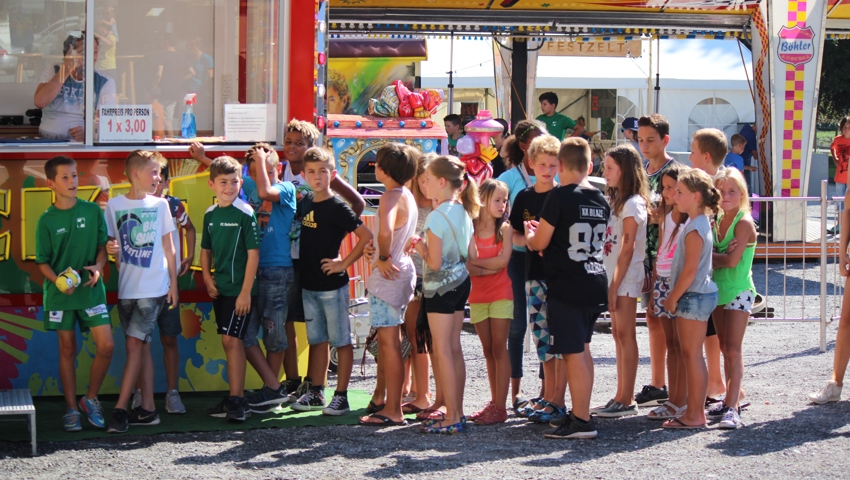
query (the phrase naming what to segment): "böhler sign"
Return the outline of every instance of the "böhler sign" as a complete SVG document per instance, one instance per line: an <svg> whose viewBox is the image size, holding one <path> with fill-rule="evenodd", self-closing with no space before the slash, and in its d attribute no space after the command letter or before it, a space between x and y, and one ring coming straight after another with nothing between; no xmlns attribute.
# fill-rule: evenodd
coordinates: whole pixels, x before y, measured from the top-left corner
<svg viewBox="0 0 850 480"><path fill-rule="evenodd" d="M623 41L575 42L567 40L555 40L551 41L546 41L538 52L539 55L550 56L570 56L625 57L639 57L642 52L642 44L641 40Z"/></svg>
<svg viewBox="0 0 850 480"><path fill-rule="evenodd" d="M779 40L777 48L778 57L782 62L796 66L807 63L814 57L814 30L810 27L801 28L798 26L787 28L783 26L778 33Z"/></svg>

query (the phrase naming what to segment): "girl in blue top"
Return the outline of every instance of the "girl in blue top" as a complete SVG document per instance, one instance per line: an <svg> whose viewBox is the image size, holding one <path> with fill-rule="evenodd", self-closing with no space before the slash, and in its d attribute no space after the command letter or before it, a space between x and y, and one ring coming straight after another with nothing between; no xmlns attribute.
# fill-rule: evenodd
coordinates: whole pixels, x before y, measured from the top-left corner
<svg viewBox="0 0 850 480"><path fill-rule="evenodd" d="M708 208L716 215L719 210L720 195L708 174L698 169L691 169L679 175L675 198L678 209L689 217L689 223L682 229L674 256L670 283L672 287L665 303L665 310L676 313L675 322L686 372L687 408L680 417L671 419L664 423L664 428L681 429L704 428L706 423L704 407L708 380L708 374L702 348L706 337L708 319L717 304L717 286L712 280L712 263L713 237L710 223L705 214Z"/></svg>
<svg viewBox="0 0 850 480"><path fill-rule="evenodd" d="M426 168L422 187L425 196L435 201L436 207L427 217L425 225L426 238L412 237L407 249L415 249L423 259L423 294L432 344L430 350L437 390L442 393L446 412L432 420L425 420L422 425L423 432L455 434L463 431L465 419L462 404L466 373L460 341L460 333L463 322L465 304L470 292L471 284L465 261L478 259L473 236L473 218L477 218L480 207L477 186L466 174L464 165L454 156L441 156L431 161Z"/></svg>

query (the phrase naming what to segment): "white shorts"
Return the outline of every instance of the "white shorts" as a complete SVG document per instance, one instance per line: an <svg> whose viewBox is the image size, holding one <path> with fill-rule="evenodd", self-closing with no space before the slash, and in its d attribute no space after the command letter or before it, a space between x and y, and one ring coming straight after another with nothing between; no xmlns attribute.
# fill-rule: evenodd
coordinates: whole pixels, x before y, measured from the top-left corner
<svg viewBox="0 0 850 480"><path fill-rule="evenodd" d="M617 294L620 297L636 298L637 299L642 298L643 294L642 295L643 283L630 283L622 282L618 289Z"/></svg>
<svg viewBox="0 0 850 480"><path fill-rule="evenodd" d="M724 306L724 310L741 311L752 313L752 309L755 301L755 293L751 290L745 290L739 294L731 301Z"/></svg>

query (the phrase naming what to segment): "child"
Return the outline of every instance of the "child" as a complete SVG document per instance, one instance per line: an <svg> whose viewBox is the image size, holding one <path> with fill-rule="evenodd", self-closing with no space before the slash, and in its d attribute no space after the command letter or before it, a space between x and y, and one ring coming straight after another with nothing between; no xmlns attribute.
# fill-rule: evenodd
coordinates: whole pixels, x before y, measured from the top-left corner
<svg viewBox="0 0 850 480"><path fill-rule="evenodd" d="M448 149L449 155L460 156L457 150L457 144L460 138L464 136L461 124L462 120L460 116L456 114L448 114L443 120L447 135Z"/></svg>
<svg viewBox="0 0 850 480"><path fill-rule="evenodd" d="M633 395L639 357L636 336L636 320L637 300L641 297L645 274L644 265L646 236L648 184L639 155L629 144L610 149L604 159L604 176L607 182L611 214L606 231L604 250L604 262L609 282L608 290L609 310L612 321L612 332L615 339L618 387L612 402L596 414L604 418L637 415L637 407Z"/></svg>
<svg viewBox="0 0 850 480"><path fill-rule="evenodd" d="M659 209L663 219L659 229L660 241L655 266L651 309L653 314L662 325L666 339L669 399L648 414L648 418L654 420L665 420L679 416L685 410L686 392L686 379L674 314L665 311L664 306L671 287L670 280L672 264L682 227L688 220L687 216L679 211L674 199L679 175L688 168L676 162L665 170L661 178L662 186L662 198Z"/></svg>
<svg viewBox="0 0 850 480"><path fill-rule="evenodd" d="M739 402L743 373L742 344L755 296L755 288L752 277L752 265L757 237L754 221L749 213L749 203L745 180L740 170L730 168L722 171L714 182L721 196L721 215L714 226L713 278L718 290L718 305L712 314L723 357L727 383L725 399L706 414L709 419L721 418L719 429L736 429L741 426ZM739 247L730 250L730 244L734 239Z"/></svg>
<svg viewBox="0 0 850 480"><path fill-rule="evenodd" d="M426 237L424 243L418 235L411 238L407 249L414 248L424 260L423 294L429 329L432 340L431 357L433 363L438 394L442 393L446 409L440 419L422 421L422 432L452 434L464 431L463 396L466 374L460 340L460 332L463 323L465 303L469 295L471 284L466 266L466 259L476 260L475 244L472 240L472 218L476 218L480 207L476 184L468 179L463 162L452 156L441 156L432 160L425 169L423 186L425 195L435 201L437 206L429 215L425 223Z"/></svg>
<svg viewBox="0 0 850 480"><path fill-rule="evenodd" d="M510 364L507 351L507 342L513 310L513 299L511 285L507 273L507 266L511 257L513 230L505 218L509 193L507 185L497 180L487 179L480 185L479 192L482 209L474 224L475 229L474 238L478 254L478 260L466 263L472 282L470 297L470 319L482 344L491 392L491 400L483 410L469 416L469 420L479 425L487 425L506 422L507 418L506 404L510 374Z"/></svg>
<svg viewBox="0 0 850 480"><path fill-rule="evenodd" d="M378 367L386 385L385 403L381 412L359 418L359 424L376 426L405 424L402 408L404 375L399 326L404 323L404 311L413 296L416 280L415 266L404 248L406 241L414 235L417 223L418 213L414 196L404 185L413 178L416 172L417 151L399 144L389 143L379 149L376 156L375 177L386 187L378 208L377 260L368 279L368 284L371 324L377 331L379 358Z"/></svg>
<svg viewBox="0 0 850 480"><path fill-rule="evenodd" d="M714 180L725 168L723 161L727 154L727 143L725 135L722 131L714 128L700 129L694 134L691 144L691 151L689 158L694 168L704 171ZM705 351L709 377L706 404L719 403L719 398L726 393L726 386L723 380L720 361L720 346L712 316L708 317L707 336L705 343ZM709 220L714 221L713 217Z"/></svg>
<svg viewBox="0 0 850 480"><path fill-rule="evenodd" d="M168 302L171 308L178 308L177 274L176 257L171 232L175 230L167 201L152 195L160 182L161 165L157 152L135 150L127 157L125 171L131 185L129 193L109 199L105 212L107 228L111 243L120 250L116 257L116 264L119 268L118 289L118 312L126 340L126 358L119 397L108 428L108 433L122 433L127 431L129 425L157 425L159 420L153 399L153 366L150 350L151 335L161 311ZM139 379L141 379L142 405L128 413L127 408Z"/></svg>
<svg viewBox="0 0 850 480"><path fill-rule="evenodd" d="M532 221L524 222L529 248L544 252L546 279L549 288L547 300L551 308L549 316L550 339L549 354L562 356L557 362L569 381L572 410L565 416L555 421L557 428L544 434L547 438L566 439L588 439L597 437L596 425L590 414L590 402L594 376L593 360L589 349L595 321L606 308L607 298L607 279L602 260L603 241L610 209L603 195L587 182L587 176L592 166L589 147L585 139L569 138L562 143L559 153L559 176L565 184L553 190L544 204L539 223Z"/></svg>
<svg viewBox="0 0 850 480"><path fill-rule="evenodd" d="M246 367L246 354L243 342L249 321L256 304L257 287L255 279L258 266L260 241L256 218L250 206L237 198L242 186L241 165L229 155L214 159L209 169L210 175L209 186L215 192L217 203L206 211L203 222L202 248L201 261L204 283L213 302L213 307L227 362L227 372L230 389L229 397L207 411L208 415L239 422L246 420L251 414L247 400L244 396L244 387ZM210 272L215 267L214 277Z"/></svg>
<svg viewBox="0 0 850 480"><path fill-rule="evenodd" d="M558 96L553 92L545 92L538 97L542 114L536 117L536 120L543 122L547 131L559 140L563 140L566 136L567 130L574 130L573 134L577 136L581 135L584 131L573 119L557 112Z"/></svg>
<svg viewBox="0 0 850 480"><path fill-rule="evenodd" d="M638 125L638 118L634 117L627 117L622 121L620 132L623 133L624 138L641 154L642 159L644 158L640 148L638 137L639 126Z"/></svg>
<svg viewBox="0 0 850 480"><path fill-rule="evenodd" d="M661 198L661 179L664 171L677 162L665 151L669 141L669 123L660 113L642 117L635 122L637 131L636 135L642 155L645 160L644 167L649 185L648 218L646 232L646 242L645 271L653 271L658 248L660 215L656 212ZM652 314L650 292L643 292L641 304L647 309L647 325L649 333L649 343L651 376L650 383L642 388L641 392L635 394L635 401L639 406L656 404L666 401L668 397L665 379L666 342L663 328L659 320ZM624 120L624 126L632 124Z"/></svg>
<svg viewBox="0 0 850 480"><path fill-rule="evenodd" d="M744 169L744 160L741 154L742 154L746 145L746 140L741 134L734 134L731 138L731 151L726 156L723 163L726 168L734 168L743 173Z"/></svg>
<svg viewBox="0 0 850 480"><path fill-rule="evenodd" d="M260 228L260 252L257 276L258 293L255 314L249 319L244 342L246 358L262 378L264 385L261 390L248 397L248 403L252 413L268 413L279 405L291 403L296 400L288 394L299 385L292 378L283 387L278 379L285 352L288 347L285 328L290 298L294 295L293 288L294 278L289 237L283 233L290 231L296 208L296 191L291 182L279 182L277 176L279 161L278 154L267 144L261 143L253 146L246 152L246 163L253 181L243 183L243 190L257 215ZM259 347L258 334L262 326L266 356Z"/></svg>
<svg viewBox="0 0 850 480"><path fill-rule="evenodd" d="M325 415L343 415L349 411L347 389L353 365L353 349L351 343L349 315L349 279L346 269L362 256L364 248L373 235L346 203L335 196L331 188L336 171L334 158L325 149L313 147L304 153L305 174L312 191L306 192L299 201L297 216L302 219L301 239L311 248L302 249L300 262L302 295L308 342L315 355L308 366L311 382L310 390L290 406L295 411L322 410ZM337 388L331 401L325 409L324 390L329 362L329 344L338 350ZM344 259L338 259L340 246L345 237L352 231L358 236L358 243Z"/></svg>
<svg viewBox="0 0 850 480"><path fill-rule="evenodd" d="M666 421L662 427L670 429L692 429L705 427L705 412L704 408L708 378L707 370L701 349L706 337L707 320L718 303L717 285L711 280L713 242L710 223L705 214L706 208L717 214L720 196L707 173L697 169L690 169L680 175L677 183L675 201L680 211L688 215L690 221L683 229L678 241L671 271L671 290L665 303L665 310L676 314L676 329L679 337L686 376L687 408L681 416Z"/></svg>
<svg viewBox="0 0 850 480"><path fill-rule="evenodd" d="M162 154L154 154L161 166L160 173L161 180L156 189L154 195L163 198L167 201L175 229L172 233L172 240L175 251L175 265L179 265L178 277L188 272L194 258L196 231L180 199L163 193L170 186L169 169L168 164ZM171 414L184 414L186 411L177 390L179 365L180 361L177 338L182 332L179 306L174 308L163 308L156 321L160 331L160 338L163 348L163 363L167 380L166 411ZM142 386L140 381L133 399L133 409L141 406L142 396L141 390ZM181 240L179 228L183 229L187 245L186 258L181 257ZM117 255L119 251L107 251L111 255Z"/></svg>
<svg viewBox="0 0 850 480"><path fill-rule="evenodd" d="M839 125L840 135L835 137L830 147L831 154L836 167L834 179L836 190L835 196L844 196L847 189L847 180L848 162L850 159L850 116L846 116L840 120Z"/></svg>
<svg viewBox="0 0 850 480"><path fill-rule="evenodd" d="M519 411L520 416L526 416L535 423L547 423L553 419L565 416L565 403L566 379L556 374L554 356L547 353L549 344L549 334L546 303L547 287L545 280L544 259L536 252L530 252L526 257L526 299L532 333L535 339L538 358L542 364L543 376L542 400ZM510 219L511 226L515 231L524 233L524 222L531 220L537 221L545 201L551 190L557 185L556 181L559 165L558 155L561 143L557 138L551 135L542 135L533 140L527 150L535 173L536 183L518 194L511 210Z"/></svg>
<svg viewBox="0 0 850 480"><path fill-rule="evenodd" d="M417 348L412 348L410 355L412 382L410 396L414 397L412 401L402 406L404 414L415 414L424 417L433 412L426 412L430 406L430 379L428 354L419 352ZM411 190L416 200L418 213L415 234L420 237L425 235L424 230L425 220L433 209L432 201L423 194L424 174L427 164L436 154L418 155L415 177L411 182ZM421 305L423 266L422 257L414 250L411 255L416 271L416 285L413 298L405 311L405 328L408 338L412 340L416 338L416 323ZM441 397L439 403L435 402L436 407L444 406Z"/></svg>
<svg viewBox="0 0 850 480"><path fill-rule="evenodd" d="M523 376L523 352L524 340L528 326L528 315L525 294L526 249L524 231L513 231L513 249L508 267L508 275L511 281L514 307L508 341L509 359L511 363L511 404L515 412L529 406L530 400L523 399L521 389L521 380ZM497 178L508 186L510 193L510 204L514 205L517 194L535 183L536 179L527 153L529 145L533 139L547 132L537 121L523 120L516 125L515 134L506 139L503 146L509 168Z"/></svg>
<svg viewBox="0 0 850 480"><path fill-rule="evenodd" d="M102 212L98 205L77 198L78 178L75 160L64 156L56 156L47 161L44 166L47 185L55 193L56 201L39 217L36 235L36 263L45 280L43 286L44 320L45 330L56 330L59 342L59 373L67 408L63 421L65 431L78 431L82 429L80 413L77 409L75 360L77 355L75 325L79 322L81 332L90 331L96 347L94 359L91 366L87 394L79 400L79 407L87 416L90 423L98 428L105 428L105 423L97 394L109 367L114 347L110 317L106 307L106 293L101 277L106 258L107 231ZM58 288L58 283L66 280L57 276L69 267L81 274L88 272L85 283L63 291Z"/></svg>

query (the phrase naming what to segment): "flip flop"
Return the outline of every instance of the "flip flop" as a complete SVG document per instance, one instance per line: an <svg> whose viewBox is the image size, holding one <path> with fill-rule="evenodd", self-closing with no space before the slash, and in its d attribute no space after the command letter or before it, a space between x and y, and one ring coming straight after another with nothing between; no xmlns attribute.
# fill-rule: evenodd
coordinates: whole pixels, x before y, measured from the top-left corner
<svg viewBox="0 0 850 480"><path fill-rule="evenodd" d="M687 425L682 422L679 418L674 418L669 420L662 425L662 428L667 429L702 429L706 428L706 424L694 425Z"/></svg>
<svg viewBox="0 0 850 480"><path fill-rule="evenodd" d="M705 407L707 408L714 404L718 403L723 401L723 396L719 396L718 398L712 397L707 396L705 402Z"/></svg>
<svg viewBox="0 0 850 480"><path fill-rule="evenodd" d="M379 427L388 426L405 426L408 424L406 420L402 420L401 422L396 422L385 416L376 413L368 416L371 420L372 418L380 420L380 422L375 422L358 420L359 425L370 426L375 426Z"/></svg>
<svg viewBox="0 0 850 480"><path fill-rule="evenodd" d="M429 407L416 414L416 419L419 420L425 420L429 419L432 414L436 412L438 412L443 413L437 408L431 408Z"/></svg>
<svg viewBox="0 0 850 480"><path fill-rule="evenodd" d="M383 404L379 405L370 400L370 401L365 411L369 414L373 414L379 412L383 409L385 405Z"/></svg>
<svg viewBox="0 0 850 480"><path fill-rule="evenodd" d="M417 414L426 410L426 409L421 408L411 403L406 403L401 406L403 407L402 408L403 414L408 415L413 414Z"/></svg>

